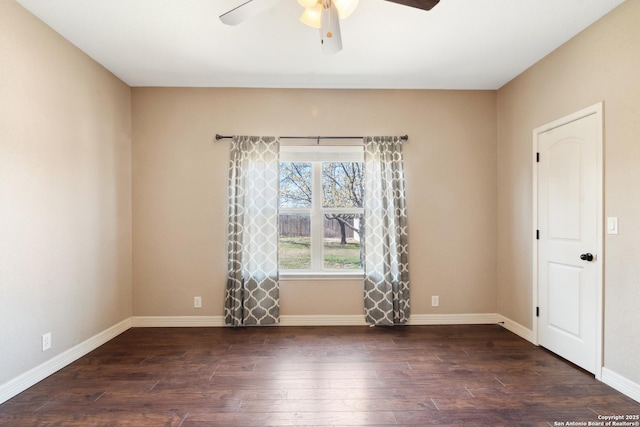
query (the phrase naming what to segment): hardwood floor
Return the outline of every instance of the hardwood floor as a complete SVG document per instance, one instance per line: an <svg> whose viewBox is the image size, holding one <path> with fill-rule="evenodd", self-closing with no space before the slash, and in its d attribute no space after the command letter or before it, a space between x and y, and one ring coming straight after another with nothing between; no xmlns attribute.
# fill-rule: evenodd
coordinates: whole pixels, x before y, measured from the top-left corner
<svg viewBox="0 0 640 427"><path fill-rule="evenodd" d="M476 325L472 326L416 326L391 328L341 327L189 328L133 328L0 406L0 425L14 427L31 426L173 426L177 427L308 426L549 425L571 422L599 422L598 415L640 415L640 404L597 381L590 375L498 326Z"/></svg>

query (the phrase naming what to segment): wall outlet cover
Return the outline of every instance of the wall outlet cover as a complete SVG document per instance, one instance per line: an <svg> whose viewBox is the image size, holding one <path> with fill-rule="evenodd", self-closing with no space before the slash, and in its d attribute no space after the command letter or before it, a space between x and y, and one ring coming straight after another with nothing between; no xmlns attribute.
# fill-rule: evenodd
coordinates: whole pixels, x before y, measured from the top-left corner
<svg viewBox="0 0 640 427"><path fill-rule="evenodd" d="M52 340L51 338L51 334L50 332L42 335L42 351L45 351L51 348L51 344Z"/></svg>

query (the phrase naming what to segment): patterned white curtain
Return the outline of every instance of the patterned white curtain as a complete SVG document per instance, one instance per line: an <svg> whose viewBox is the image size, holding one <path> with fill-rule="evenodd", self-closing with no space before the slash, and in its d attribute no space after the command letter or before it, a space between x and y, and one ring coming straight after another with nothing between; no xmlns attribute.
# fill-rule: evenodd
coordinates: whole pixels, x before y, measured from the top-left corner
<svg viewBox="0 0 640 427"><path fill-rule="evenodd" d="M366 322L375 325L392 325L405 323L409 318L410 310L407 229L407 219L403 165L402 142L399 137L364 137L365 186L364 219L364 270L365 274L364 287L365 291L364 300Z"/></svg>
<svg viewBox="0 0 640 427"><path fill-rule="evenodd" d="M234 136L231 145L228 195L229 199L228 246L228 273L225 297L225 324L234 326L279 324L278 240L279 140L273 137Z"/></svg>

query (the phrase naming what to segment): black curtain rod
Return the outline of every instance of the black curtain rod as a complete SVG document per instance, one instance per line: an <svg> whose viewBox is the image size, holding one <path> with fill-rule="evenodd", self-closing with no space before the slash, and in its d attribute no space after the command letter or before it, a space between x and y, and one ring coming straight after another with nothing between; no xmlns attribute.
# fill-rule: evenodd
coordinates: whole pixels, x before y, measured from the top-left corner
<svg viewBox="0 0 640 427"><path fill-rule="evenodd" d="M304 139L315 140L319 142L319 140L328 140L351 139L363 139L363 136L281 136L280 139ZM215 138L218 142L223 139L230 139L234 137L230 136L224 136L216 133ZM404 135L399 138L403 141L408 141L408 135Z"/></svg>

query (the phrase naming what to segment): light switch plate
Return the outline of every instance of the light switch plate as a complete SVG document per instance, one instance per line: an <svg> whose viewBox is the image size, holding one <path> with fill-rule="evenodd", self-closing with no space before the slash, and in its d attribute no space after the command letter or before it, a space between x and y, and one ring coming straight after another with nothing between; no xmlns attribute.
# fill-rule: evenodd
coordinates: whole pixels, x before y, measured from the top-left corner
<svg viewBox="0 0 640 427"><path fill-rule="evenodd" d="M607 234L618 234L618 217L607 217Z"/></svg>

